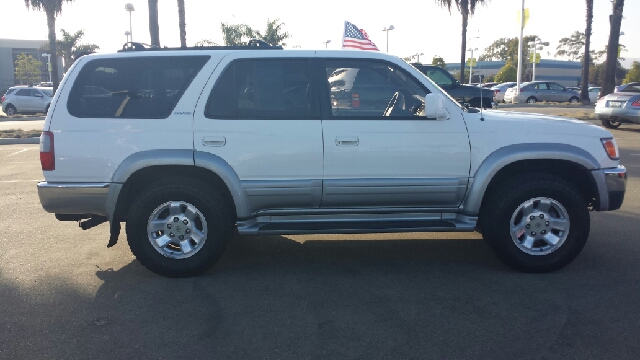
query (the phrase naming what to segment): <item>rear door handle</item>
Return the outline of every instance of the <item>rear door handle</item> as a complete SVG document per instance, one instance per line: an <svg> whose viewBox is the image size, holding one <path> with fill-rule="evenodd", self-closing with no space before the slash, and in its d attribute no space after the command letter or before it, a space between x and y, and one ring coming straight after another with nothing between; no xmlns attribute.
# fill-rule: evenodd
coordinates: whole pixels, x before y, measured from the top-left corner
<svg viewBox="0 0 640 360"><path fill-rule="evenodd" d="M204 137L202 142L203 146L216 147L221 147L225 145L226 143L226 138L224 137Z"/></svg>
<svg viewBox="0 0 640 360"><path fill-rule="evenodd" d="M358 146L359 142L359 138L357 137L336 137L336 146Z"/></svg>

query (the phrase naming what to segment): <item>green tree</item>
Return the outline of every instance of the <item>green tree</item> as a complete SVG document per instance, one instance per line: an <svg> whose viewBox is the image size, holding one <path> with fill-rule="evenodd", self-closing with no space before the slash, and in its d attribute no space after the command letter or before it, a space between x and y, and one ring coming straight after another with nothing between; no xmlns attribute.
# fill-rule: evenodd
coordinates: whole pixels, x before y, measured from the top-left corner
<svg viewBox="0 0 640 360"><path fill-rule="evenodd" d="M640 81L640 62L636 61L634 61L631 67L623 81L623 85L624 84L632 82L636 82Z"/></svg>
<svg viewBox="0 0 640 360"><path fill-rule="evenodd" d="M609 19L610 21L610 32L607 51L606 64L604 77L601 89L601 96L605 96L613 92L616 80L616 70L618 62L618 50L621 22L623 14L624 0L612 0L612 14Z"/></svg>
<svg viewBox="0 0 640 360"><path fill-rule="evenodd" d="M187 47L186 40L186 31L185 8L185 1L183 0L177 0L178 8L179 21L180 41L182 49Z"/></svg>
<svg viewBox="0 0 640 360"><path fill-rule="evenodd" d="M152 46L160 47L159 33L158 10L158 0L148 0L149 16L149 28L151 43Z"/></svg>
<svg viewBox="0 0 640 360"><path fill-rule="evenodd" d="M585 46L585 34L579 31L575 31L570 37L564 37L559 40L559 44L556 49L555 57L563 57L567 58L572 61L576 61L582 59L584 46Z"/></svg>
<svg viewBox="0 0 640 360"><path fill-rule="evenodd" d="M243 24L230 25L226 23L221 23L221 28L223 35L223 41L226 46L247 46L249 39L259 39L271 45L278 46L286 46L286 44L282 41L290 37L289 33L283 31L282 27L285 23L280 23L278 18L274 20L268 20L264 34L259 31L252 29L249 25Z"/></svg>
<svg viewBox="0 0 640 360"><path fill-rule="evenodd" d="M31 85L41 81L41 73L40 68L42 65L40 61L34 58L30 55L26 55L25 53L17 54L17 59L15 62L15 69L16 77L21 84L27 84Z"/></svg>
<svg viewBox="0 0 640 360"><path fill-rule="evenodd" d="M446 64L443 58L437 55L433 57L432 62L431 64L437 66L441 67L446 69Z"/></svg>
<svg viewBox="0 0 640 360"><path fill-rule="evenodd" d="M434 0L443 7L446 7L451 13L451 7L454 2L462 16L462 32L461 36L462 40L461 45L460 71L460 75L464 73L466 52L466 37L468 22L469 17L473 15L478 4L486 4L489 0ZM461 79L461 83L464 83L464 79Z"/></svg>
<svg viewBox="0 0 640 360"><path fill-rule="evenodd" d="M64 72L68 71L68 70L75 60L80 56L96 52L99 46L94 44L78 44L84 35L84 30L79 30L72 34L61 28L62 39L56 41L56 45L57 55L63 58L64 68ZM50 52L49 44L45 44L39 48L41 51Z"/></svg>
<svg viewBox="0 0 640 360"><path fill-rule="evenodd" d="M592 30L593 10L593 0L585 0L586 4L586 26L584 42L584 52L582 68L582 81L580 95L581 102L585 105L589 105L590 101L588 89L589 69L591 61L590 58L590 39Z"/></svg>
<svg viewBox="0 0 640 360"><path fill-rule="evenodd" d="M511 63L513 62L508 61L498 72L495 76L494 80L496 81L494 82L512 82L517 80L517 68Z"/></svg>
<svg viewBox="0 0 640 360"><path fill-rule="evenodd" d="M62 10L62 4L65 2L70 2L73 0L25 0L25 4L27 8L33 9L41 11L44 10L47 18L48 36L49 44L52 54L57 54L56 33L55 26L56 16L60 14ZM58 64L54 56L52 63L52 72L53 92L55 93L59 85L58 70Z"/></svg>
<svg viewBox="0 0 640 360"><path fill-rule="evenodd" d="M283 32L282 26L286 24L279 22L279 18L271 21L267 19L267 25L265 30L263 34L258 31L253 32L254 37L262 40L271 45L276 46L280 46L284 47L287 45L283 41L290 37L290 34L287 32Z"/></svg>

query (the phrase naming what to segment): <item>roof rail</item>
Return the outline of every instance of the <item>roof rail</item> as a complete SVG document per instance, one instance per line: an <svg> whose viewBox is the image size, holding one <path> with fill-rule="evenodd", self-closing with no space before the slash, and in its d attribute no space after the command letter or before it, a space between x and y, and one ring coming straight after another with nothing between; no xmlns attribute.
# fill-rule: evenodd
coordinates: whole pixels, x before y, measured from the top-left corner
<svg viewBox="0 0 640 360"><path fill-rule="evenodd" d="M283 50L282 46L273 46L260 39L252 39L248 41L247 45L239 46L205 46L185 47L171 48L165 47L163 48L151 45L135 42L128 42L124 44L121 50L117 52L142 51L153 51L176 50Z"/></svg>

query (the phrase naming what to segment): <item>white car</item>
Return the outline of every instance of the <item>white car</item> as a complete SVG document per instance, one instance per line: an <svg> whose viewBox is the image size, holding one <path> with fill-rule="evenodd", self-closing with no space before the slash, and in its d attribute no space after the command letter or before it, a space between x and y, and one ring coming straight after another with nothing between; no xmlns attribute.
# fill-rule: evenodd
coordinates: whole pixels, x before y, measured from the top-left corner
<svg viewBox="0 0 640 360"><path fill-rule="evenodd" d="M519 271L549 272L567 265L580 253L589 235L589 210L606 211L620 208L626 189L626 169L619 164L617 145L610 131L582 121L538 115L464 108L418 70L395 56L371 51L285 50L253 41L260 46L180 49L146 49L139 46L113 54L97 54L80 57L66 74L45 121L40 143L40 157L45 180L36 185L43 208L63 221L78 221L85 230L108 220L111 232L109 247L117 242L121 222L125 222L129 246L139 262L155 273L172 277L192 276L210 269L221 255L234 230L243 235L276 234L361 233L428 231L479 231L504 262ZM341 79L336 69L343 69L354 79Z"/></svg>
<svg viewBox="0 0 640 360"><path fill-rule="evenodd" d="M53 94L52 88L46 87L39 87L18 86L9 88L5 94L1 99L3 112L10 117L20 113L47 113L52 100Z"/></svg>
<svg viewBox="0 0 640 360"><path fill-rule="evenodd" d="M498 103L500 103L505 102L504 97L505 99L505 94L507 89L514 87L518 83L514 82L506 82L499 84L492 87L491 88L494 92L494 101Z"/></svg>

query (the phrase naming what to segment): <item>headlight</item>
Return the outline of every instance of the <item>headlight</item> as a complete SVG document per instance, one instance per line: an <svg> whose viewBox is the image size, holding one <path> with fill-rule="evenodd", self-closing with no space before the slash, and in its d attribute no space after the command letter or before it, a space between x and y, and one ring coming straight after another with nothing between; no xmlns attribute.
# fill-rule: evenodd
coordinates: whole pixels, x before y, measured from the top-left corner
<svg viewBox="0 0 640 360"><path fill-rule="evenodd" d="M616 142L614 138L602 138L601 141L605 150L605 151L610 159L614 160L618 160L619 159L619 155L618 148Z"/></svg>

